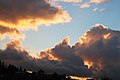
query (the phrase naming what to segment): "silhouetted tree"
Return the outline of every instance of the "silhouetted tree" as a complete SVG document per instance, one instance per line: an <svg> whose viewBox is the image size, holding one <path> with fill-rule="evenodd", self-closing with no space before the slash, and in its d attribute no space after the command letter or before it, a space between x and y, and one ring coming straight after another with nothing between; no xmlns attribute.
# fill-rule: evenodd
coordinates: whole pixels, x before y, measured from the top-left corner
<svg viewBox="0 0 120 80"><path fill-rule="evenodd" d="M24 69L24 72L26 72L26 69Z"/></svg>
<svg viewBox="0 0 120 80"><path fill-rule="evenodd" d="M7 65L9 66L5 65L5 64L3 61L2 63L0 59L0 80L73 80L69 78L66 78L66 75L58 75L57 73L49 74L49 75L44 71L40 69L40 70L36 72L28 73L26 69L23 70L22 67L19 68L11 64Z"/></svg>
<svg viewBox="0 0 120 80"><path fill-rule="evenodd" d="M19 70L22 71L22 70L21 66Z"/></svg>

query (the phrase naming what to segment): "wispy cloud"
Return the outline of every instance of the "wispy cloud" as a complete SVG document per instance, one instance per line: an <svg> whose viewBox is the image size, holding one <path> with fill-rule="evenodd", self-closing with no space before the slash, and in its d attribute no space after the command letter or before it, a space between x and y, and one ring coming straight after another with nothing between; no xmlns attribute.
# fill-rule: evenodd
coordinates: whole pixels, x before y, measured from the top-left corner
<svg viewBox="0 0 120 80"><path fill-rule="evenodd" d="M62 2L69 3L73 3L73 5L81 8L88 8L93 4L97 4L98 5L104 3L109 2L109 0L90 0L86 1L82 0L50 0L51 2L52 3L57 4L57 2ZM98 12L102 12L107 9L103 8L98 10L100 11ZM93 11L97 11L98 9L97 8L93 8ZM95 5L95 7L96 7L96 6Z"/></svg>
<svg viewBox="0 0 120 80"><path fill-rule="evenodd" d="M90 6L90 4L89 3L85 3L81 5L80 8L89 8Z"/></svg>
<svg viewBox="0 0 120 80"><path fill-rule="evenodd" d="M84 2L81 6L80 8L89 8L91 6L89 5L95 4L99 4L108 2L110 0L89 0L88 2ZM96 11L97 9L98 8L94 8L93 11ZM103 11L101 9L98 11Z"/></svg>
<svg viewBox="0 0 120 80"><path fill-rule="evenodd" d="M93 11L97 11L101 12L106 11L107 8L94 8Z"/></svg>
<svg viewBox="0 0 120 80"><path fill-rule="evenodd" d="M110 0L90 0L90 3L98 3L96 4L108 2Z"/></svg>

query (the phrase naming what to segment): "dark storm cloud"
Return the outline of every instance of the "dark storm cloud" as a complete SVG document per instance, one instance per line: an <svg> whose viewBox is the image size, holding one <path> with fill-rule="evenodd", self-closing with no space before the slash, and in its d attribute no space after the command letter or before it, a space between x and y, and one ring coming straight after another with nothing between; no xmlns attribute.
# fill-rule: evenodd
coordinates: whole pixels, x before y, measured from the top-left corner
<svg viewBox="0 0 120 80"><path fill-rule="evenodd" d="M4 50L0 50L0 59L1 59L7 63L9 63L13 64L17 66L21 66L28 69L35 70L43 69L44 70L51 73L51 72L55 72L63 74L73 75L76 76L74 75L80 76L87 77L92 75L92 73L84 63L82 59L83 58L81 58L77 55L74 54L74 48L69 46L67 40L68 42L68 38L64 38L62 42L55 46L56 47L49 50L51 51L46 51L40 52L43 54L39 56L45 55L43 56L46 56L40 59L36 59L31 57L27 51L22 49L21 46L20 42L18 41L13 41L9 43L6 44L6 49ZM57 60L57 58L58 56L60 60ZM51 54L51 56L49 55L47 54Z"/></svg>
<svg viewBox="0 0 120 80"><path fill-rule="evenodd" d="M34 59L30 56L29 55L29 54L26 50L22 49L21 44L19 41L15 40L13 41L12 41L6 44L5 45L6 48L4 49L0 49L0 59L6 63L7 64L13 64L19 67L22 66L20 67L26 68L32 70L33 68L33 70L37 68L38 70L38 68L35 63Z"/></svg>
<svg viewBox="0 0 120 80"><path fill-rule="evenodd" d="M35 59L31 57L27 51L22 49L19 42L15 41L13 41L9 43L6 44L6 49L4 50L0 50L0 57L2 60L9 61L9 63L11 63L15 64L19 66L25 67L29 69L37 70L41 68L42 69L49 72L54 72L63 73L71 75L84 76L92 76L92 70L94 74L93 77L109 77L113 79L113 80L117 80L120 79L119 75L120 71L120 31L112 30L103 26L99 24L95 26L91 28L91 29L81 36L79 42L77 42L74 46L70 46L69 43L69 39L68 37L64 39L63 40L63 41L59 43L53 48L51 48L45 51L41 51L39 57L41 59ZM87 60L87 65L85 65ZM90 68L87 66L91 66ZM117 73L119 74L114 74Z"/></svg>
<svg viewBox="0 0 120 80"><path fill-rule="evenodd" d="M68 37L64 39L63 40L63 41L55 46L54 48L47 50L49 51L44 51L48 53L44 54L42 51L42 56L45 55L47 56L45 57L49 57L47 55L51 54L52 55L55 57L57 57L59 59L64 60L68 60L72 63L76 65L79 65L80 66L84 64L82 59L77 55L75 55L74 51L75 53L75 51L74 47L69 46L69 38ZM78 63L78 61L79 61L79 62Z"/></svg>
<svg viewBox="0 0 120 80"><path fill-rule="evenodd" d="M93 66L90 68L96 70L95 74L97 75L94 75L98 77L102 77L106 76L112 78L114 80L120 79L119 72L120 74L120 69L119 71L120 65L120 31L110 30L112 29L107 28L102 25L96 25L96 26L92 28L92 29L88 31L81 37L79 42L75 44L76 52L76 53L80 55L84 60L89 61L93 63ZM116 72L119 74L114 74Z"/></svg>
<svg viewBox="0 0 120 80"><path fill-rule="evenodd" d="M9 60L18 61L23 61L29 58L28 55L28 53L24 50L21 48L21 45L19 41L15 40L16 41L12 41L6 44L5 43L6 49L4 50L1 49L0 52L0 59L4 60L8 60L9 62Z"/></svg>
<svg viewBox="0 0 120 80"><path fill-rule="evenodd" d="M54 67L59 70L60 67L60 69L63 68L62 72L65 72L71 75L84 76L84 77L87 76L91 76L92 74L92 73L88 68L85 64L84 66L84 62L83 59L79 56L75 54L75 48L70 46L69 46L68 42L69 44L69 39L68 37L64 39L63 40L63 41L55 46L55 47L50 49L47 51L41 52L40 54L42 55L39 55L45 57L43 58L48 58L49 60L49 54L50 54L55 57L52 59L58 58L58 63L55 65L59 65ZM59 60L60 58L60 62Z"/></svg>

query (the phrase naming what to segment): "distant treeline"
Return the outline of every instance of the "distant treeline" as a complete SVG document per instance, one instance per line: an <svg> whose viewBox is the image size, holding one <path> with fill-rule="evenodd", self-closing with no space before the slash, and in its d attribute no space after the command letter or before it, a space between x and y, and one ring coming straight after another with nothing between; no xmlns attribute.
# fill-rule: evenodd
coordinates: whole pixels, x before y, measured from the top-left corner
<svg viewBox="0 0 120 80"><path fill-rule="evenodd" d="M20 66L19 68L13 65L9 64L10 65L5 65L5 64L3 61L2 63L0 59L0 80L74 80L72 79L68 76L64 74L65 75L58 75L57 73L49 74L48 74L44 71L40 69L40 70L36 72L32 72L25 70L27 69L22 69Z"/></svg>

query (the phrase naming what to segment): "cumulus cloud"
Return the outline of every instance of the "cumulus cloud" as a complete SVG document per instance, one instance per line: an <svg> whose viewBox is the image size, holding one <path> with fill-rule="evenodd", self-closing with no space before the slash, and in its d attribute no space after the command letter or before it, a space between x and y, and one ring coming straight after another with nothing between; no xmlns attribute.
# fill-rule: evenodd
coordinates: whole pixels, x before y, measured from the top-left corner
<svg viewBox="0 0 120 80"><path fill-rule="evenodd" d="M79 66L83 66L84 65L84 62L83 62L82 58L80 58L78 55L75 55L74 51L75 52L75 50L74 47L69 46L69 44L68 44L68 37L67 38L63 39L63 41L55 46L54 48L48 50L48 51L44 51L48 53L45 53L45 55L43 54L43 52L41 52L40 54L42 53L42 55L44 55L45 56L46 55L46 59L48 57L49 54L53 55L55 57L58 58L58 60L60 59L60 60L67 60L71 62L72 64L79 65ZM77 62L78 60L79 62ZM41 56L41 55L40 55Z"/></svg>
<svg viewBox="0 0 120 80"><path fill-rule="evenodd" d="M24 37L24 34L23 34L16 29L15 28L11 28L2 26L0 26L0 39L4 39L4 38L8 37L12 39L24 39L25 35Z"/></svg>
<svg viewBox="0 0 120 80"><path fill-rule="evenodd" d="M13 48L18 49L22 49L21 46L21 45L20 41L16 40L9 42L5 44L4 44L6 48L11 48L12 49Z"/></svg>
<svg viewBox="0 0 120 80"><path fill-rule="evenodd" d="M0 39L11 38L9 39L16 40L23 39L25 38L24 34L19 31L26 30L27 30L31 29L36 30L38 26L43 25L47 25L61 23L65 23L70 22L72 18L70 16L68 12L64 10L63 9L61 6L55 6L51 5L51 3L47 0L0 0Z"/></svg>
<svg viewBox="0 0 120 80"><path fill-rule="evenodd" d="M113 80L116 80L120 78L119 75L120 74L113 74L116 73L120 73L120 69L119 71L120 65L120 31L114 30L112 30L100 24L97 24L89 30L84 33L80 38L80 39L75 45L71 46L69 44L69 37L68 37L64 39L54 47L47 50L41 51L39 55L39 59L32 58L27 51L21 48L21 45L19 41L13 41L9 43L6 44L6 49L2 50L1 48L0 53L0 59L4 60L6 63L10 63L14 64L18 66L22 66L22 67L34 70L42 69L49 72L55 72L72 75L81 76L90 76L94 73L93 77L98 77L100 78L105 77L109 77Z"/></svg>
<svg viewBox="0 0 120 80"><path fill-rule="evenodd" d="M29 57L27 52L21 48L21 43L19 41L15 40L16 41L12 41L10 42L5 44L6 49L4 50L0 50L0 59L5 61L9 61L7 62L12 61L14 61L12 63L19 61L24 61L30 58L31 57Z"/></svg>
<svg viewBox="0 0 120 80"><path fill-rule="evenodd" d="M47 0L0 0L0 25L5 26L12 28L21 29L36 29L38 25L47 24L48 24L65 23L70 21L71 19L71 18L67 12L68 11L64 11L61 7L55 7L50 4Z"/></svg>
<svg viewBox="0 0 120 80"><path fill-rule="evenodd" d="M65 72L71 75L84 76L90 76L92 73L88 68L85 64L84 66L84 62L82 58L75 54L75 48L70 46L69 45L69 38L68 37L64 39L63 40L63 41L55 46L55 47L46 51L41 52L40 55L41 56L43 56L43 58L48 58L48 60L50 56L48 55L50 55L54 56L53 60L57 58L59 62L60 59L60 64L58 64L65 68L68 69L70 69L70 71L63 70L65 71L62 72L67 71Z"/></svg>
<svg viewBox="0 0 120 80"><path fill-rule="evenodd" d="M112 30L103 26L98 24L99 25L97 25L90 30L85 33L81 38L80 36L80 40L79 42L75 44L76 52L78 54L84 59L82 60L88 61L92 63L91 68L96 75L94 76L97 77L109 77L113 79L114 80L120 79L119 74L114 74L114 72L119 73L120 73L120 69L119 71L120 65L120 61L119 63L120 59L120 31Z"/></svg>
<svg viewBox="0 0 120 80"><path fill-rule="evenodd" d="M13 64L17 66L21 66L25 68L33 70L37 70L42 69L48 72L56 72L62 74L74 75L75 77L75 75L80 76L87 77L92 75L92 71L89 69L88 69L87 65L84 65L83 59L74 53L75 48L68 45L69 38L64 38L62 42L58 44L53 48L49 49L50 50L40 52L40 56L39 54L40 59L36 59L31 57L27 51L21 48L21 45L19 41L13 41L6 44L6 49L4 50L0 50L0 59L1 59L7 63L9 63Z"/></svg>

